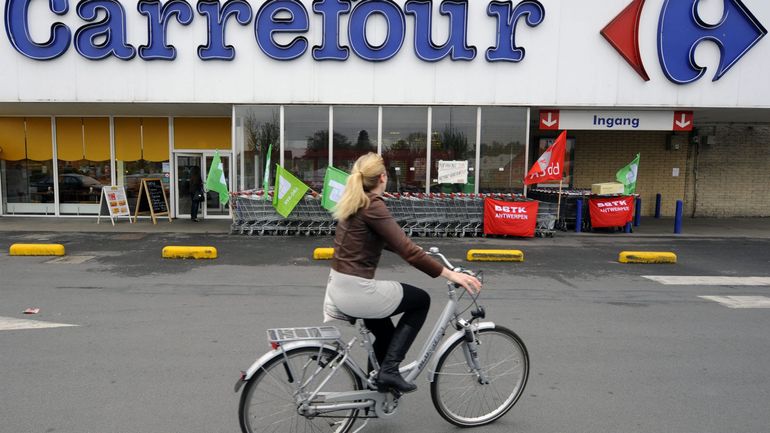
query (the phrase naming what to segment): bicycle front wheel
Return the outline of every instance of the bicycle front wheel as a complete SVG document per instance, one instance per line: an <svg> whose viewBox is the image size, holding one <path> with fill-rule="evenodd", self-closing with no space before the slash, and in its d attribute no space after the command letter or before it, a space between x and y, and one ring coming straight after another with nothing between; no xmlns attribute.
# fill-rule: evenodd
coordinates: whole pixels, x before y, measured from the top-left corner
<svg viewBox="0 0 770 433"><path fill-rule="evenodd" d="M304 347L288 350L285 355L278 355L265 364L245 385L241 397L239 408L239 416L242 433L320 432L327 433L344 433L349 431L358 416L358 410L354 409L309 417L302 415L299 410L303 397L308 397L329 375L337 364L336 359L338 352L327 348ZM342 392L360 390L362 386L360 380L348 364L342 364L323 388L323 392Z"/></svg>
<svg viewBox="0 0 770 433"><path fill-rule="evenodd" d="M488 383L484 383L469 366L464 352L467 348L463 338L451 345L440 357L437 364L435 378L431 385L431 395L435 408L443 418L455 425L462 427L471 427L489 424L506 414L514 405L522 394L528 378L529 368L528 352L522 340L512 331L503 327L497 326L492 329L483 329L476 334L479 365Z"/></svg>

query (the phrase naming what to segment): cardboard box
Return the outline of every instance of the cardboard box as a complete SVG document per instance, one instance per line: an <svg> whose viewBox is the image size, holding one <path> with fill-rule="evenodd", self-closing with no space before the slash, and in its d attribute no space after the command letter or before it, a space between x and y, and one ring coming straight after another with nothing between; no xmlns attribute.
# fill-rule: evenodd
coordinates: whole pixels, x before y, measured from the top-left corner
<svg viewBox="0 0 770 433"><path fill-rule="evenodd" d="M620 183L616 182L609 182L607 183L602 183L592 184L591 190L592 194L606 195L611 194L624 194L624 185Z"/></svg>

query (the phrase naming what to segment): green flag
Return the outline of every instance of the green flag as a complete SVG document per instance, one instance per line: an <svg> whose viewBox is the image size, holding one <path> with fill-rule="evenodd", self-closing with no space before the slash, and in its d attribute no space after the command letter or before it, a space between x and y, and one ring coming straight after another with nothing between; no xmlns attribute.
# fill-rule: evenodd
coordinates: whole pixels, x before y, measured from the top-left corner
<svg viewBox="0 0 770 433"><path fill-rule="evenodd" d="M270 144L266 156L266 161L264 175L263 187L265 200L269 199L268 198L268 191L270 183L269 181L270 175L271 156L272 150L272 144Z"/></svg>
<svg viewBox="0 0 770 433"><path fill-rule="evenodd" d="M285 218L291 213L299 201L303 198L309 187L291 173L279 165L277 165L276 176L273 199L273 205L277 212Z"/></svg>
<svg viewBox="0 0 770 433"><path fill-rule="evenodd" d="M205 187L207 191L215 191L219 193L219 199L221 204L226 204L229 200L229 192L223 169L223 166L217 149L213 158L206 181Z"/></svg>
<svg viewBox="0 0 770 433"><path fill-rule="evenodd" d="M350 176L347 173L332 166L329 166L326 171L325 176L321 203L324 208L331 212L340 200L344 192L348 176Z"/></svg>
<svg viewBox="0 0 770 433"><path fill-rule="evenodd" d="M616 180L624 185L625 188L624 193L627 194L634 194L636 187L637 176L640 158L640 154L637 154L634 160L629 164L618 171L616 175Z"/></svg>

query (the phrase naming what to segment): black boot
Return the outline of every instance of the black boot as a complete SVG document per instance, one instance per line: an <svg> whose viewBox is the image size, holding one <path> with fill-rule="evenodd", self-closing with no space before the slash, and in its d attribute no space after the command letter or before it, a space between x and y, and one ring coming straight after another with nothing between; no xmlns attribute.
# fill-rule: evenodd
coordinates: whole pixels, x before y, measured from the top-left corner
<svg viewBox="0 0 770 433"><path fill-rule="evenodd" d="M399 324L396 328L381 366L377 379L378 391L385 392L392 388L402 393L408 393L416 390L417 386L404 380L399 371L399 365L403 360L409 348L413 342L419 330L405 324Z"/></svg>

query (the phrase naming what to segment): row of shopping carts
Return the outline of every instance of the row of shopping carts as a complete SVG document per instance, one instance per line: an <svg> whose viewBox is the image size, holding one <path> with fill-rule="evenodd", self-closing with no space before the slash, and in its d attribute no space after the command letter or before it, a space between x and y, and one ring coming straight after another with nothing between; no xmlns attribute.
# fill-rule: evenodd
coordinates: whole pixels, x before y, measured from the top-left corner
<svg viewBox="0 0 770 433"><path fill-rule="evenodd" d="M383 198L394 218L409 236L436 237L473 237L484 236L483 223L484 199L488 197L504 201L525 200L522 196L511 194L466 194L462 193L446 194L385 194ZM273 207L269 194L267 200L261 191L232 193L233 222L230 233L258 236L289 235L302 235L307 236L330 235L334 233L336 223L328 211L322 207L320 197L315 195L306 195L297 205L292 213L286 219L278 214ZM556 204L540 202L535 236L553 236L556 219Z"/></svg>
<svg viewBox="0 0 770 433"><path fill-rule="evenodd" d="M304 235L308 236L333 234L336 225L331 215L321 205L320 197L308 195L301 199L290 215L285 218L276 212L272 204L272 198L270 193L266 198L262 191L250 192L231 193L231 204L233 212L233 222L231 226L231 234L239 234L265 236L278 235Z"/></svg>

